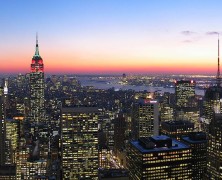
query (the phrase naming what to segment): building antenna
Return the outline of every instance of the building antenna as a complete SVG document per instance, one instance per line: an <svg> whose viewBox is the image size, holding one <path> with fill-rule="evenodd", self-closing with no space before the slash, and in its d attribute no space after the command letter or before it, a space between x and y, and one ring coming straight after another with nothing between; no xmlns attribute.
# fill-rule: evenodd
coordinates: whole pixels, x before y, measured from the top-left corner
<svg viewBox="0 0 222 180"><path fill-rule="evenodd" d="M38 56L39 56L39 52L38 41L38 33L36 31L36 48L35 55Z"/></svg>
<svg viewBox="0 0 222 180"><path fill-rule="evenodd" d="M218 64L217 75L216 80L217 78L217 86L219 87L221 83L220 76L220 58L219 54L220 56L219 51L219 47L220 49L219 44L219 32L218 35Z"/></svg>
<svg viewBox="0 0 222 180"><path fill-rule="evenodd" d="M36 45L38 45L38 32L36 32Z"/></svg>

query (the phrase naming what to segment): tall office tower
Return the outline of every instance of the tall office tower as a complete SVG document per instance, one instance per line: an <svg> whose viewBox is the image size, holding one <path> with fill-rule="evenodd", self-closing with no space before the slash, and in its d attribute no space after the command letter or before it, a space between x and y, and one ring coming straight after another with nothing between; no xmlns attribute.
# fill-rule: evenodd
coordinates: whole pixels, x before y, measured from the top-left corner
<svg viewBox="0 0 222 180"><path fill-rule="evenodd" d="M192 133L191 133L187 136L183 137L182 140L184 142L190 146L192 151L192 179L195 180L202 180L203 178L203 176L206 170L206 165L207 165L206 161L207 149L207 143L206 134L203 132L194 132Z"/></svg>
<svg viewBox="0 0 222 180"><path fill-rule="evenodd" d="M161 122L173 120L174 118L174 110L172 105L165 104L161 104L160 118Z"/></svg>
<svg viewBox="0 0 222 180"><path fill-rule="evenodd" d="M141 137L147 137L155 135L159 135L159 108L158 104L159 104L157 100L149 99L138 99L138 101L134 104L133 111L133 116L132 120L133 128L133 135L135 139L137 139Z"/></svg>
<svg viewBox="0 0 222 180"><path fill-rule="evenodd" d="M117 158L121 166L125 166L126 162L126 145L125 141L127 140L126 137L126 118L124 114L123 113L119 113L117 118L115 119L114 120L114 151L115 155Z"/></svg>
<svg viewBox="0 0 222 180"><path fill-rule="evenodd" d="M29 123L24 122L19 124L23 124L24 132L20 131L19 146L17 161L16 174L18 179L40 179L39 176L41 176L41 179L46 179L46 175L49 165L47 160L49 152L50 146L48 142L50 137L48 127L45 123L44 125L45 119L44 94L44 69L43 60L39 54L38 39L36 36L36 46L35 53L32 59L31 67L31 71L28 78L29 79L30 97L30 106L28 115L28 119ZM27 99L25 97L24 102L24 111L28 106ZM30 129L26 128L32 128L30 133ZM20 117L17 118L20 119Z"/></svg>
<svg viewBox="0 0 222 180"><path fill-rule="evenodd" d="M179 80L181 81L176 81L175 84L176 103L176 106L179 108L188 107L192 107L192 101L195 95L195 85L196 85L195 81L191 80L190 81L186 80Z"/></svg>
<svg viewBox="0 0 222 180"><path fill-rule="evenodd" d="M175 95L167 92L165 92L162 97L158 99L161 99L159 100L161 112L160 110L160 121L162 122L172 120L174 120L174 108L173 108L174 106L173 101L175 97Z"/></svg>
<svg viewBox="0 0 222 180"><path fill-rule="evenodd" d="M207 156L207 164L206 179L222 179L222 126L222 116L221 111L222 105L221 107L222 92L220 74L220 69L219 48L219 37L218 39L218 66L216 80L216 86L211 87L206 91L205 96L205 116L209 121L208 141Z"/></svg>
<svg viewBox="0 0 222 180"><path fill-rule="evenodd" d="M127 77L125 73L123 73L122 78L122 82L127 82Z"/></svg>
<svg viewBox="0 0 222 180"><path fill-rule="evenodd" d="M168 180L173 179L177 179L190 180L192 175L191 155L191 150L189 146L183 143L178 141L162 135L163 136L143 137L138 140L132 141L129 144L127 160L128 168L129 172L129 176L131 180L143 180L150 179L148 180L161 179Z"/></svg>
<svg viewBox="0 0 222 180"><path fill-rule="evenodd" d="M186 120L191 122L195 124L194 125L195 129L199 129L200 125L199 119L200 117L200 111L198 107L185 107L177 111L176 112L176 120Z"/></svg>
<svg viewBox="0 0 222 180"><path fill-rule="evenodd" d="M5 120L6 124L6 142L5 140L6 149L5 154L6 160L5 164L11 164L9 165L16 164L16 159L18 151L18 147L19 131L19 121L18 121L11 119L7 119Z"/></svg>
<svg viewBox="0 0 222 180"><path fill-rule="evenodd" d="M213 115L215 111L220 112L222 112L222 100L221 102L222 96L222 87L217 85L208 88L205 93L204 102L204 115L205 121L209 124L213 117Z"/></svg>
<svg viewBox="0 0 222 180"><path fill-rule="evenodd" d="M8 79L5 79L4 83L4 87L2 88L0 88L0 165L8 164L7 161L7 156L8 154L6 144L7 143L6 140L6 110L8 107Z"/></svg>
<svg viewBox="0 0 222 180"><path fill-rule="evenodd" d="M116 155L118 153L116 152L124 149L125 134L126 126L126 121L124 116L123 113L119 113L117 118L115 119L114 120L114 151Z"/></svg>
<svg viewBox="0 0 222 180"><path fill-rule="evenodd" d="M5 116L4 99L4 92L2 86L0 89L0 165L4 165L6 160L5 154L5 150L6 146L5 148L6 133L6 129Z"/></svg>
<svg viewBox="0 0 222 180"><path fill-rule="evenodd" d="M193 132L194 128L194 124L189 121L179 120L181 121L170 121L162 122L161 125L161 134L163 134L175 139L180 140L182 136L187 135L189 134L187 133Z"/></svg>
<svg viewBox="0 0 222 180"><path fill-rule="evenodd" d="M207 164L206 179L222 179L222 138L222 114L218 113L214 113L213 116L213 118L210 123L209 128L207 154Z"/></svg>
<svg viewBox="0 0 222 180"><path fill-rule="evenodd" d="M99 109L95 107L66 107L62 108L61 123L61 137L62 137L61 141L62 149L62 173L63 179L94 179L98 179L98 168L99 164L98 159L98 116L100 113Z"/></svg>
<svg viewBox="0 0 222 180"><path fill-rule="evenodd" d="M210 87L206 90L204 104L204 114L206 121L210 122L213 118L214 111L215 112L222 112L222 100L221 102L222 96L221 78L220 75L220 66L219 49L219 37L218 40L218 59L217 70L216 81L216 85Z"/></svg>
<svg viewBox="0 0 222 180"><path fill-rule="evenodd" d="M36 46L35 53L32 59L30 77L30 122L33 123L41 123L45 121L45 116L44 89L44 66L43 61L39 53L38 38L37 36L36 38Z"/></svg>

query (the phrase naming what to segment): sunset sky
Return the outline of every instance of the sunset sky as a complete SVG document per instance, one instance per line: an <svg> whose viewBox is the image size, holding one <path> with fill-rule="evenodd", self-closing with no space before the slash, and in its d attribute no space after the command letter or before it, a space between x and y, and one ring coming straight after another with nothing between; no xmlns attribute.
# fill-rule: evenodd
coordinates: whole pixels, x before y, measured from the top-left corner
<svg viewBox="0 0 222 180"><path fill-rule="evenodd" d="M0 3L0 73L26 73L30 71L30 63L35 50L35 44L36 32L38 32L39 38L40 55L43 59L46 73L101 74L111 74L134 73L138 74L161 73L166 73L170 74L177 73L198 73L202 74L211 73L215 74L217 69L217 37L216 32L222 33L222 0L1 0Z"/></svg>

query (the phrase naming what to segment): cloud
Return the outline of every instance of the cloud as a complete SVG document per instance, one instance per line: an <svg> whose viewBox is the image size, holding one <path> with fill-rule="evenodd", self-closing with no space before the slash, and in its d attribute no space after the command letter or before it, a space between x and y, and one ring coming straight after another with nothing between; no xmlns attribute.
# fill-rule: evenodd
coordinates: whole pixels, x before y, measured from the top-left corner
<svg viewBox="0 0 222 180"><path fill-rule="evenodd" d="M195 32L187 30L185 31L181 31L181 35L182 34L187 36L195 34Z"/></svg>
<svg viewBox="0 0 222 180"><path fill-rule="evenodd" d="M185 43L192 43L194 41L190 40L185 40L181 42Z"/></svg>
<svg viewBox="0 0 222 180"><path fill-rule="evenodd" d="M220 32L212 31L208 31L210 32L206 32L206 35L216 35L220 34Z"/></svg>

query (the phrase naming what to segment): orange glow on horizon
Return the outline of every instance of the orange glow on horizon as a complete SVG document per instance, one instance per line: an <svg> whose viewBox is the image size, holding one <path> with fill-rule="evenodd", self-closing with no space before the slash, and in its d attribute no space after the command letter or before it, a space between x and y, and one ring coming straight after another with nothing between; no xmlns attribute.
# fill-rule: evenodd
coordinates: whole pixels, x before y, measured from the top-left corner
<svg viewBox="0 0 222 180"><path fill-rule="evenodd" d="M216 69L215 66L198 66L184 65L180 65L170 66L172 65L164 66L155 65L151 66L109 66L99 65L93 64L95 65L89 65L82 67L83 66L70 67L66 66L60 67L61 68L55 67L45 68L45 72L54 73L63 73L61 72L68 73L72 73L76 74L81 73L96 73L121 73L125 72L130 73L139 73L137 74L144 73L148 74L151 73L161 73L165 74L165 73L169 74L178 73L186 73L184 74L195 73L212 74L216 73Z"/></svg>
<svg viewBox="0 0 222 180"><path fill-rule="evenodd" d="M77 55L62 57L60 53L52 55L43 51L42 56L46 74L56 73L60 74L64 73L83 74L107 74L124 73L147 74L151 73L170 74L176 73L191 74L199 73L200 74L216 74L217 69L217 65L216 61L210 61L206 59L198 60L175 60L177 59L170 60L166 58L164 59L150 59L146 58L138 59L133 59L132 57L128 59L120 58L107 57L106 59L103 57L88 57L88 58L75 54ZM21 73L25 74L30 72L30 67L32 56L27 56L27 52L19 56L19 59L23 59L22 63L17 63L22 61L12 57L4 57L5 61L1 65L0 69L0 73ZM202 61L208 63L199 63Z"/></svg>
<svg viewBox="0 0 222 180"><path fill-rule="evenodd" d="M96 64L90 64L80 65L82 64L76 65L68 65L66 64L56 65L45 63L44 62L45 69L45 73L71 73L75 74L94 73L92 74L101 73L106 73L104 74L111 73L141 73L145 74L154 73L165 73L169 74L178 73L183 73L187 74L192 73L215 74L217 69L215 65L200 65L184 64L180 64L170 65L172 64L164 65L146 65L148 64L140 65L125 65L121 64L117 65L113 64L114 65ZM30 64L27 64L24 68L24 64L19 64L15 66L10 65L10 66L5 65L0 67L0 72L3 73L29 73L30 71Z"/></svg>

